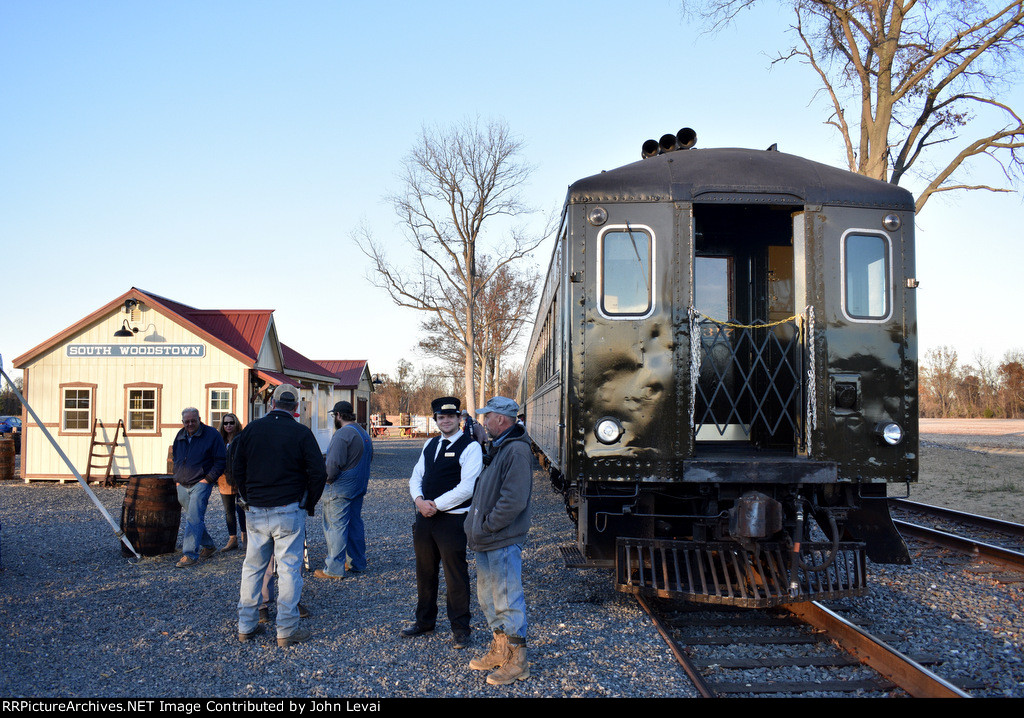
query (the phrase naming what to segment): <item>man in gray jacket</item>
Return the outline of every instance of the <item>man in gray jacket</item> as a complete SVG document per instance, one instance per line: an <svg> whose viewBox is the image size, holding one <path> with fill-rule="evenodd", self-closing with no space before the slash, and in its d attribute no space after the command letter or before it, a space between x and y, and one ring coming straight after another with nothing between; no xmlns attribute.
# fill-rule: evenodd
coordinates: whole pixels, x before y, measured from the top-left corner
<svg viewBox="0 0 1024 718"><path fill-rule="evenodd" d="M525 598L522 585L522 550L530 525L530 502L532 490L532 458L531 441L523 426L517 422L519 407L512 399L494 396L478 413L484 415L481 421L493 441L484 461L486 467L477 480L465 525L468 547L476 552L477 594L481 609L493 633L493 638L488 653L471 661L469 665L472 670L493 670L486 679L489 684L504 685L530 677L526 648L527 620Z"/></svg>

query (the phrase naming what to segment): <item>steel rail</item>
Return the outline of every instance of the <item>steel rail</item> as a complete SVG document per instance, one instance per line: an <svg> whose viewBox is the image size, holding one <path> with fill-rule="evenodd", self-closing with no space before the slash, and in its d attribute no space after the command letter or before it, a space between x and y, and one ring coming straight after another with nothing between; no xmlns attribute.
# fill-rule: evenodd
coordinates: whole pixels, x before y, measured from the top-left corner
<svg viewBox="0 0 1024 718"><path fill-rule="evenodd" d="M977 527L1003 532L1013 536L1024 537L1024 524L1018 524L990 517L958 511L953 509L896 498L889 498L889 506L905 509L912 512L964 522Z"/></svg>
<svg viewBox="0 0 1024 718"><path fill-rule="evenodd" d="M893 523L902 535L916 538L960 552L975 555L987 562L999 565L1012 570L1024 572L1024 554L991 544L926 527L894 519Z"/></svg>
<svg viewBox="0 0 1024 718"><path fill-rule="evenodd" d="M824 631L844 649L863 663L887 678L914 697L934 698L971 697L965 692L861 629L817 602L803 602L781 606L814 627Z"/></svg>
<svg viewBox="0 0 1024 718"><path fill-rule="evenodd" d="M716 697L716 694L687 655L682 651L677 643L673 640L664 624L641 595L635 594L636 601L649 616L664 640L702 697L709 698Z"/></svg>

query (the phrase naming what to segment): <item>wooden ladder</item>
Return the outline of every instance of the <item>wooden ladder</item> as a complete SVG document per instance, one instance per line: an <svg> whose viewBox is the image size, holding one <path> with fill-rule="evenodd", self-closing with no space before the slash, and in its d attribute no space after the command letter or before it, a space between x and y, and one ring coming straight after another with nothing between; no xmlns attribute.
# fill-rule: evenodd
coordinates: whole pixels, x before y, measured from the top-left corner
<svg viewBox="0 0 1024 718"><path fill-rule="evenodd" d="M97 441L98 429L105 428L102 421L97 418L94 422L89 453L89 461L85 477L86 485L93 480L91 476L93 469L100 469L104 470L103 481L103 486L111 486L115 484L111 477L111 471L114 453L117 445L119 437L124 430L124 421L119 419L116 427L114 436L112 441ZM100 463L93 463L96 459Z"/></svg>

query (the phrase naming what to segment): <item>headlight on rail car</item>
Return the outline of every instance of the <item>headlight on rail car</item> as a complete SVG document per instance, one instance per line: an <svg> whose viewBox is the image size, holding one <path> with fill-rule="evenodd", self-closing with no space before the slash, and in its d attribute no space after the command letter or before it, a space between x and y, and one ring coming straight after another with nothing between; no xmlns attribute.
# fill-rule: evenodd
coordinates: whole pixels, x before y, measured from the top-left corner
<svg viewBox="0 0 1024 718"><path fill-rule="evenodd" d="M606 444L612 444L618 441L624 431L620 422L613 417L604 417L597 422L595 429L595 435L600 442Z"/></svg>
<svg viewBox="0 0 1024 718"><path fill-rule="evenodd" d="M881 439L888 445L896 445L900 443L903 437L903 430L897 423L880 423L876 428L876 432Z"/></svg>

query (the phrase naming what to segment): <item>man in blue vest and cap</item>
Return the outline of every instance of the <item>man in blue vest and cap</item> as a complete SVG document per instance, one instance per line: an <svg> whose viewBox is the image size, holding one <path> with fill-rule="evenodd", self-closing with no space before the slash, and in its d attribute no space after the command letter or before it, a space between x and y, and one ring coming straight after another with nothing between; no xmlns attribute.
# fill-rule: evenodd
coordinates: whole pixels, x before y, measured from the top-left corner
<svg viewBox="0 0 1024 718"><path fill-rule="evenodd" d="M326 456L327 482L322 498L323 523L327 547L327 554L324 567L313 572L316 577L327 579L342 579L366 570L365 531L361 511L368 483L373 452L372 442L368 434L356 421L351 403L339 400L332 409L336 430L331 439ZM346 555L350 563L346 566Z"/></svg>
<svg viewBox="0 0 1024 718"><path fill-rule="evenodd" d="M482 469L482 451L478 442L460 429L460 400L454 397L441 397L432 402L433 416L441 434L426 442L410 479L410 492L416 508L413 537L416 560L417 590L417 604L414 623L400 632L406 639L434 631L438 609L437 604L440 569L443 565L447 591L447 612L454 638L454 648L461 649L468 645L470 637L470 594L466 536L463 526L477 477Z"/></svg>

